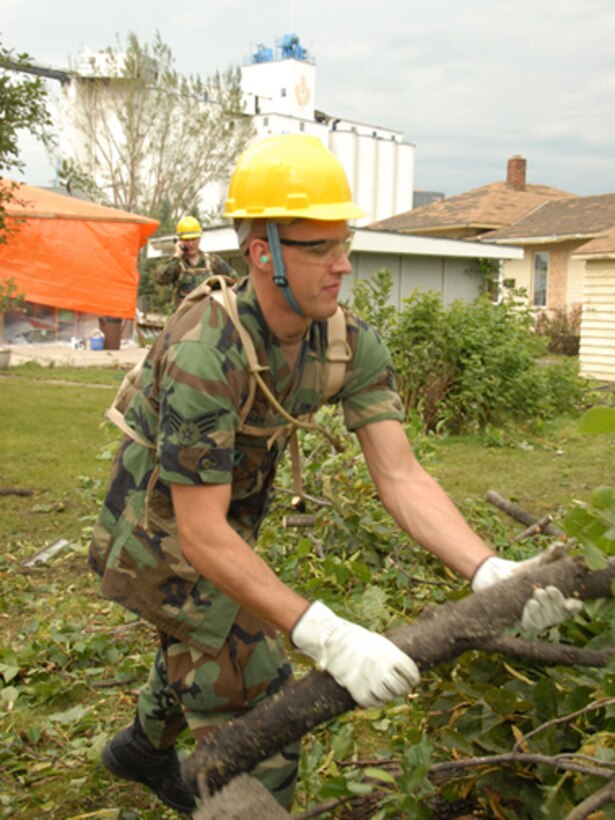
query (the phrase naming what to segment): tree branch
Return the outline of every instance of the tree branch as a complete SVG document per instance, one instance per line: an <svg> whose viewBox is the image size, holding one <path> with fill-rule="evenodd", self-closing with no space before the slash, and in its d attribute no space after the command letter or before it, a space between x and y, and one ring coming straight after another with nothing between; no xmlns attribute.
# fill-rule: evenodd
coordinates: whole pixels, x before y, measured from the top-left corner
<svg viewBox="0 0 615 820"><path fill-rule="evenodd" d="M606 665L611 657L615 652L615 648L608 647L598 650L585 649L557 643L553 644L542 641L530 641L521 638L501 637L485 641L481 647L482 651L497 653L514 657L524 660L534 661L549 665L602 667Z"/></svg>
<svg viewBox="0 0 615 820"><path fill-rule="evenodd" d="M538 518L507 499L503 497L493 490L489 490L486 495L486 500L516 520L525 524L529 529L540 523ZM565 536L564 531L552 524L548 524L541 528L542 531L555 537L560 537Z"/></svg>
<svg viewBox="0 0 615 820"><path fill-rule="evenodd" d="M505 627L519 620L525 603L531 596L536 586L555 585L567 597L590 599L612 597L612 584L615 577L615 559L610 559L604 570L590 571L582 558L567 558L512 577L488 589L455 602L429 608L411 625L388 633L388 637L424 671L440 663L448 662L469 649L482 650L499 635ZM212 794L241 772L250 771L261 761L270 757L317 726L355 707L352 696L326 673L314 671L300 681L291 683L241 717L216 728L182 765L182 776L191 789L196 790L198 775ZM537 651L536 660L542 659Z"/></svg>
<svg viewBox="0 0 615 820"><path fill-rule="evenodd" d="M578 762L566 755L549 755L525 753L506 753L504 754L447 761L432 765L429 770L429 778L437 785L447 782L461 775L463 771L488 766L514 765L521 764L545 765L550 766L560 771L573 771L588 776L610 779L613 777L613 771L609 766L593 765L588 765Z"/></svg>
<svg viewBox="0 0 615 820"><path fill-rule="evenodd" d="M580 803L573 811L568 814L566 820L583 820L593 813L602 806L611 803L615 803L615 777L603 787Z"/></svg>
<svg viewBox="0 0 615 820"><path fill-rule="evenodd" d="M615 698L601 698L576 711L559 717L546 722L520 738L515 744L512 751L515 752L532 737L546 729L552 726L568 722L590 711L594 711L615 704Z"/></svg>

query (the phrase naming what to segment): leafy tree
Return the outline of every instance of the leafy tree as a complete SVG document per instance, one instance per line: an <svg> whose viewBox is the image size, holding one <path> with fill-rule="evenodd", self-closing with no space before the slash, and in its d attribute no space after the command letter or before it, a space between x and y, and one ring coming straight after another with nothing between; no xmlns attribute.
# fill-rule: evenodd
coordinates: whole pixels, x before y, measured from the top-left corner
<svg viewBox="0 0 615 820"><path fill-rule="evenodd" d="M92 56L92 76L73 75L70 92L73 96L69 121L76 134L75 157L65 159L62 174L64 179L74 178L101 202L158 218L170 215L173 221L198 204L200 192L207 183L226 178L251 133L249 119L243 116L238 68L232 68L204 80L197 76L184 77L175 70L172 52L157 33L152 45L142 44L132 32L125 46L105 49L107 64L101 73Z"/></svg>
<svg viewBox="0 0 615 820"><path fill-rule="evenodd" d="M1 180L6 171L21 171L25 165L19 156L18 136L21 130L26 129L37 138L47 144L51 139L49 128L51 122L47 107L47 92L43 81L38 77L24 77L19 68L31 66L32 59L27 53L16 54L0 45L0 181L0 242L5 242L7 234L6 213L6 205L16 199L16 184Z"/></svg>

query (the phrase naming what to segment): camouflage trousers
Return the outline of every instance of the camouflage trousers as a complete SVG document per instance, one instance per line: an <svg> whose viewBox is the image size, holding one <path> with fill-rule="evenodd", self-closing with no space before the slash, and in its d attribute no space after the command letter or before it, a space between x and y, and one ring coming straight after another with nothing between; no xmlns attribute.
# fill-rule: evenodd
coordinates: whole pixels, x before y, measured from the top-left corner
<svg viewBox="0 0 615 820"><path fill-rule="evenodd" d="M146 684L139 694L138 711L140 722L150 742L157 748L164 749L172 746L181 732L187 727L198 741L219 722L235 717L277 691L293 675L282 643L272 627L264 624L241 609L226 641L217 655L209 655L167 634L160 633L160 646ZM299 755L299 741L284 749L275 756L259 764L251 774L261 782L284 807L290 808L296 783Z"/></svg>

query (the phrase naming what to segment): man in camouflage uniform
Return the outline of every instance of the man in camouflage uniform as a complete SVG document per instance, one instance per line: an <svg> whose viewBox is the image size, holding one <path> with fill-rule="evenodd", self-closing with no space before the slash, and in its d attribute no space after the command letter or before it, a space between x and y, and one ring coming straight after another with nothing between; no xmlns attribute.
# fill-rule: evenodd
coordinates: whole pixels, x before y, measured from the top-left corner
<svg viewBox="0 0 615 820"><path fill-rule="evenodd" d="M155 278L159 284L173 286L172 306L174 311L183 299L203 281L213 275L235 276L235 272L222 258L215 254L205 253L200 252L200 241L202 232L200 223L193 217L185 216L177 224L177 236L174 255L171 259L163 263L156 269Z"/></svg>
<svg viewBox="0 0 615 820"><path fill-rule="evenodd" d="M328 318L336 313L342 277L351 273L348 220L363 215L353 202L342 166L316 138L300 136L270 137L253 144L240 158L229 191L225 214L232 217L251 276L235 285L240 322L254 343L265 383L279 404L277 409L259 388L245 420L241 417L252 387L245 347L225 308L202 288L185 299L147 355L139 388L124 415L128 431L114 463L110 486L94 533L89 562L102 577L102 592L158 627L161 644L148 681L140 693L134 723L114 737L103 750L103 762L116 775L148 785L167 805L189 813L194 799L182 781L173 742L187 725L198 739L217 721L235 716L277 691L292 675L278 631L288 634L295 646L333 676L361 706L380 705L405 694L420 681L416 664L385 638L339 617L320 601L310 603L281 582L253 548L270 503L273 478L291 432L279 408L296 418L316 411L324 400ZM399 525L414 539L481 588L517 570L520 565L499 558L473 533L447 496L415 459L401 423L403 415L386 346L372 329L344 307L349 363L336 399L341 403L347 428L357 434L381 499ZM291 804L297 769L298 743L253 771L283 806Z"/></svg>

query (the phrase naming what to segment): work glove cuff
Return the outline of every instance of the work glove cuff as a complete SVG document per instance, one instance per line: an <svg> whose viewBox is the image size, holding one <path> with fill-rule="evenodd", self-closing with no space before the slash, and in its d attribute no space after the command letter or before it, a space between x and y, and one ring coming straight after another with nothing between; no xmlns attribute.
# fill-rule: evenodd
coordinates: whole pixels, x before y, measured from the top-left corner
<svg viewBox="0 0 615 820"><path fill-rule="evenodd" d="M296 623L291 632L291 640L295 648L307 655L321 668L324 649L327 641L336 630L342 621L332 610L320 601L314 601L305 611Z"/></svg>
<svg viewBox="0 0 615 820"><path fill-rule="evenodd" d="M518 570L518 566L517 562L512 561L495 556L491 556L482 562L475 572L471 580L471 587L474 592L479 592L491 586L498 581L504 580L512 575Z"/></svg>

